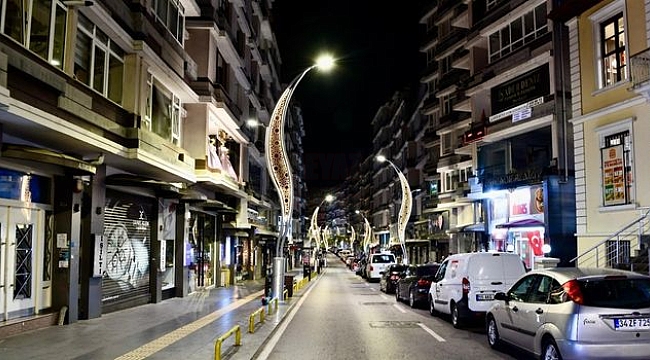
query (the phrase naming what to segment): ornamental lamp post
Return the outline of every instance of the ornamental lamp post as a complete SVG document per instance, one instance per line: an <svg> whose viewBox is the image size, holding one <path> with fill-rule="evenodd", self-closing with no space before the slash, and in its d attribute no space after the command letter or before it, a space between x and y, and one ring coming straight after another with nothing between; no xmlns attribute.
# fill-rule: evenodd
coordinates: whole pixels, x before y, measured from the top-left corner
<svg viewBox="0 0 650 360"><path fill-rule="evenodd" d="M371 235L372 229L372 228L368 220L360 210L355 210L355 213L361 215L364 221L364 237L362 243L362 251L366 253L370 252L369 251L369 247L371 243L372 233Z"/></svg>
<svg viewBox="0 0 650 360"><path fill-rule="evenodd" d="M272 291L274 297L281 299L284 288L284 263L283 250L290 226L293 209L293 177L288 155L286 150L284 133L285 121L291 98L298 84L309 71L315 68L326 71L332 68L335 60L330 56L321 56L315 64L307 68L300 73L291 81L278 100L273 110L269 125L266 129L265 142L265 154L267 162L267 169L279 196L281 211L278 240L276 244L276 252L273 261L272 274Z"/></svg>
<svg viewBox="0 0 650 360"><path fill-rule="evenodd" d="M410 187L407 180L402 172L394 163L382 155L377 155L375 159L379 162L388 162L394 170L395 170L400 181L402 193L402 199L398 216L398 237L403 253L403 263L408 265L408 256L405 243L405 231L410 216L412 205L412 199Z"/></svg>
<svg viewBox="0 0 650 360"><path fill-rule="evenodd" d="M318 224L318 213L321 206L326 202L330 203L334 200L334 196L328 193L325 197L315 209L312 216L310 224L310 240L315 240L318 250L322 241L320 231ZM319 266L317 262L315 262L317 269L317 271ZM327 244L323 247L327 250ZM316 255L316 259L318 259L318 252Z"/></svg>

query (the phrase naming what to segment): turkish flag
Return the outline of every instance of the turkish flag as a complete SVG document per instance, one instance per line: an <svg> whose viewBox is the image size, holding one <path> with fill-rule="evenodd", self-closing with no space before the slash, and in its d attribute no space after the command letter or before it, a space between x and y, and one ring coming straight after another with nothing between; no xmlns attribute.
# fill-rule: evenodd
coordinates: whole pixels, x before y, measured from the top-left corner
<svg viewBox="0 0 650 360"><path fill-rule="evenodd" d="M541 236L540 231L531 231L527 233L528 242L530 246L533 250L534 255L537 256L542 256L543 254L542 248L543 244L543 239L541 239Z"/></svg>

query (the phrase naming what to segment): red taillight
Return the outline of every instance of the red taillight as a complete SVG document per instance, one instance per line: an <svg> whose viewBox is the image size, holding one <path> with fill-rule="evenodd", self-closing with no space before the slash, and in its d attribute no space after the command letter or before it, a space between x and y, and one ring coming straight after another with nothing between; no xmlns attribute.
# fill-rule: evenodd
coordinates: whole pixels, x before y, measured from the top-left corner
<svg viewBox="0 0 650 360"><path fill-rule="evenodd" d="M397 275L391 275L390 279L393 280L398 280L399 278L399 276Z"/></svg>
<svg viewBox="0 0 650 360"><path fill-rule="evenodd" d="M467 278L463 278L462 281L462 288L463 294L468 294L470 290L470 283L468 279Z"/></svg>
<svg viewBox="0 0 650 360"><path fill-rule="evenodd" d="M370 267L370 271L373 271L374 269L372 265Z"/></svg>
<svg viewBox="0 0 650 360"><path fill-rule="evenodd" d="M417 281L417 286L422 287L430 286L431 282L431 281L425 279L421 279Z"/></svg>
<svg viewBox="0 0 650 360"><path fill-rule="evenodd" d="M584 299L580 289L579 284L577 280L571 280L562 285L562 286L568 298L577 304L584 304Z"/></svg>

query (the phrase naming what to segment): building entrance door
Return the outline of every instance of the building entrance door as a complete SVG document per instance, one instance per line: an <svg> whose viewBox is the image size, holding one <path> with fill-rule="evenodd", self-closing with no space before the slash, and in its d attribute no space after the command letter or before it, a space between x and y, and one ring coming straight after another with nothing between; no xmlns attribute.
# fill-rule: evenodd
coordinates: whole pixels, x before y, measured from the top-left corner
<svg viewBox="0 0 650 360"><path fill-rule="evenodd" d="M0 319L5 320L35 314L39 295L36 290L41 288L38 274L44 272L41 267L43 254L44 238L44 211L36 209L0 206Z"/></svg>

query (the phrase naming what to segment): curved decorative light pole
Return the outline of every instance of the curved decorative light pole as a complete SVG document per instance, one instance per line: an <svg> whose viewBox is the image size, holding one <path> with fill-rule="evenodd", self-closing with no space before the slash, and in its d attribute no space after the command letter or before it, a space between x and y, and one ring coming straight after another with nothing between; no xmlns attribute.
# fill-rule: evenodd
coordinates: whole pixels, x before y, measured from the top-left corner
<svg viewBox="0 0 650 360"><path fill-rule="evenodd" d="M355 210L355 213L361 215L364 220L364 238L362 244L362 251L366 253L370 252L369 251L369 246L371 243L372 236L371 231L372 233L372 228L368 220L360 210Z"/></svg>
<svg viewBox="0 0 650 360"><path fill-rule="evenodd" d="M315 241L317 250L319 249L322 241L320 230L318 226L318 213L321 206L326 202L332 202L334 199L333 195L327 194L321 202L315 209L311 218L310 226L309 230L310 234L310 243L312 239ZM317 260L314 265L318 268ZM327 244L324 244L324 248L327 249ZM318 259L318 251L316 254L316 259Z"/></svg>
<svg viewBox="0 0 650 360"><path fill-rule="evenodd" d="M410 187L407 180L402 172L396 167L394 163L382 155L379 155L375 158L380 162L388 162L396 172L400 181L402 193L402 199L398 219L398 237L403 253L403 263L408 265L408 256L405 243L405 231L411 213L412 205L412 199Z"/></svg>
<svg viewBox="0 0 650 360"><path fill-rule="evenodd" d="M284 264L285 260L282 253L290 226L293 210L293 181L291 168L284 142L284 133L285 119L291 98L298 84L309 71L315 68L326 70L333 66L333 59L329 57L322 57L313 65L304 70L294 78L281 95L273 111L265 137L265 150L268 172L279 195L281 209L279 238L276 244L276 255L273 260L273 270L272 289L274 297L281 298L284 288Z"/></svg>

